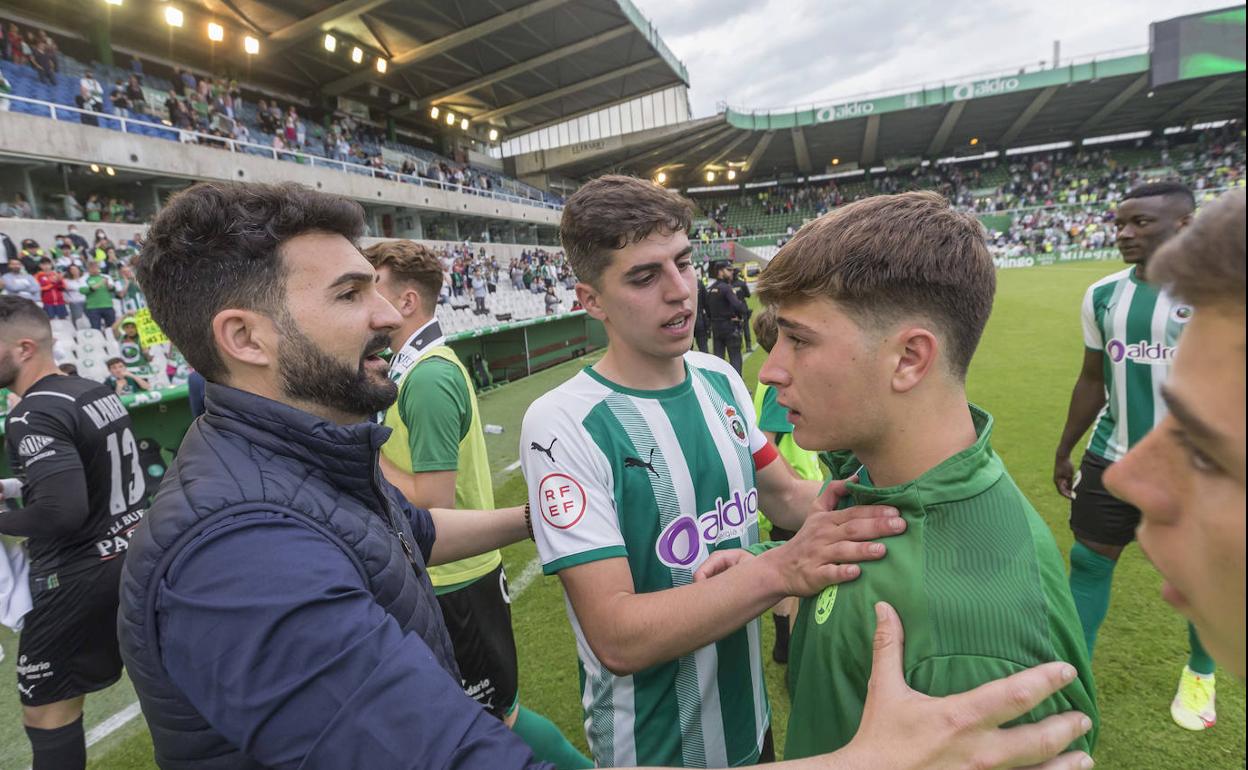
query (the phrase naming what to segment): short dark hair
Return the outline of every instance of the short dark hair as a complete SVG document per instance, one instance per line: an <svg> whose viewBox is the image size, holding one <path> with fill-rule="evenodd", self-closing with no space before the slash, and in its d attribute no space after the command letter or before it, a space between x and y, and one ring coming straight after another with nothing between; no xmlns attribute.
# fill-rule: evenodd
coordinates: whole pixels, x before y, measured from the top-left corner
<svg viewBox="0 0 1248 770"><path fill-rule="evenodd" d="M1216 306L1244 309L1246 286L1246 206L1245 190L1239 189L1225 193L1202 208L1191 224L1161 246L1148 267L1148 277L1181 300L1197 307Z"/></svg>
<svg viewBox="0 0 1248 770"><path fill-rule="evenodd" d="M765 305L797 299L830 299L841 305L860 323L878 324L916 313L936 324L947 347L946 357L955 376L964 379L992 308L996 284L995 266L987 246L985 228L974 216L954 210L944 198L934 192L920 191L869 197L836 209L803 226L779 251L760 274L758 295Z"/></svg>
<svg viewBox="0 0 1248 770"><path fill-rule="evenodd" d="M610 253L642 240L656 232L667 234L687 231L692 221L692 203L678 193L646 180L624 175L605 175L583 185L566 201L560 224L560 240L574 272L579 280L595 285L610 262Z"/></svg>
<svg viewBox="0 0 1248 770"><path fill-rule="evenodd" d="M123 359L119 357L113 357L106 360L106 368L111 368L115 364L120 364L124 365L125 363Z"/></svg>
<svg viewBox="0 0 1248 770"><path fill-rule="evenodd" d="M1129 190L1123 197L1123 201L1133 199L1153 197L1169 197L1184 203L1187 211L1195 211L1195 198L1191 189L1181 182L1174 180L1165 180L1163 181L1141 184Z"/></svg>
<svg viewBox="0 0 1248 770"><path fill-rule="evenodd" d="M441 261L429 247L411 240L396 240L376 243L362 251L363 256L376 268L387 267L394 279L409 284L417 289L426 310L433 311L444 280L444 272Z"/></svg>
<svg viewBox="0 0 1248 770"><path fill-rule="evenodd" d="M153 221L139 256L135 260L136 277L146 297L154 320L183 354L190 365L209 380L220 381L226 367L213 339L212 319L226 308L246 308L276 319L285 317L285 269L279 249L284 242L299 235L316 232L335 233L355 242L364 232L363 210L358 203L338 196L321 193L293 183L272 184L215 182L197 184L173 196Z"/></svg>
<svg viewBox="0 0 1248 770"><path fill-rule="evenodd" d="M9 338L5 331L20 326L32 329L44 340L51 340L52 335L50 321L44 310L30 300L16 295L0 295L0 337Z"/></svg>

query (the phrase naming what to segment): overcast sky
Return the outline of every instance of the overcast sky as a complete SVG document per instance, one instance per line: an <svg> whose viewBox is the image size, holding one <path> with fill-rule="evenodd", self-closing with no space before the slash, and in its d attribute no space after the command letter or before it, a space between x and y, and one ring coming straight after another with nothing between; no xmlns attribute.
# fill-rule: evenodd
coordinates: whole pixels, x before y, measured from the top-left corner
<svg viewBox="0 0 1248 770"><path fill-rule="evenodd" d="M955 0L687 0L633 0L658 28L663 40L688 67L694 116L713 115L718 102L758 109L840 101L838 97L938 81L981 72L1050 60L1055 38L1061 41L1061 58L1147 45L1149 22L1235 4L1229 0Z"/></svg>

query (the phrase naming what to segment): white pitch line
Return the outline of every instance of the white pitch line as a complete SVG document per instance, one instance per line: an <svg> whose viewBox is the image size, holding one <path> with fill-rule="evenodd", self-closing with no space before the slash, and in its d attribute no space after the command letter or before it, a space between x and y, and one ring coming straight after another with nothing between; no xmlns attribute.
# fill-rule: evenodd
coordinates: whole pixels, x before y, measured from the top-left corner
<svg viewBox="0 0 1248 770"><path fill-rule="evenodd" d="M86 745L89 747L104 739L124 726L141 713L140 704L136 701L127 706L120 711L104 720L87 732L86 737Z"/></svg>
<svg viewBox="0 0 1248 770"><path fill-rule="evenodd" d="M533 583L535 579L541 575L541 566L540 559L535 556L524 568L518 577L510 583L509 590L510 597L513 602Z"/></svg>
<svg viewBox="0 0 1248 770"><path fill-rule="evenodd" d="M519 468L522 462L518 459L517 460L505 467L502 472L505 473L509 473Z"/></svg>

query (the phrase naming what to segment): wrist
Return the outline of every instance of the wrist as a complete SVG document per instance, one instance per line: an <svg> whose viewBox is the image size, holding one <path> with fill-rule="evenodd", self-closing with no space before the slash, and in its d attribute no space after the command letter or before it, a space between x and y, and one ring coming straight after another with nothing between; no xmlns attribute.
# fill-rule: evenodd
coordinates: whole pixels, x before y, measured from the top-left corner
<svg viewBox="0 0 1248 770"><path fill-rule="evenodd" d="M750 560L757 570L756 585L761 586L768 596L777 601L790 595L786 573L788 561L784 552L784 543L779 546L768 549L756 555L756 558Z"/></svg>

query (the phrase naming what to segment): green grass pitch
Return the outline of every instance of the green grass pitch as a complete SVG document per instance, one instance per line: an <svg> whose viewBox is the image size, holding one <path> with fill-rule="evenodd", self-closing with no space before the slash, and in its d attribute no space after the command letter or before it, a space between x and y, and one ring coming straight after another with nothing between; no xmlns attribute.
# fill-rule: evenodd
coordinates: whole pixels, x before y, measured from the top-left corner
<svg viewBox="0 0 1248 770"><path fill-rule="evenodd" d="M994 443L1018 483L1050 525L1063 552L1071 546L1066 506L1050 484L1052 452L1064 419L1069 393L1080 364L1079 303L1086 285L1121 266L1100 262L1002 271L996 309L969 375L970 398L996 416ZM1219 672L1219 725L1204 733L1189 733L1173 725L1167 712L1188 647L1184 622L1159 599L1160 579L1136 548L1128 549L1118 569L1110 614L1100 636L1094 664L1104 722L1096 755L1098 767L1120 770L1222 770L1245 767L1244 688L1227 674ZM577 685L574 645L558 580L534 575L532 543L520 543L506 550L506 567L513 584L529 583L514 599L513 610L520 658L522 703L551 717L583 750L584 741ZM589 359L562 365L491 393L480 399L484 421L504 426L502 435L487 435L500 506L522 502L525 487L518 471L507 469L516 460L519 429L523 411L533 399L569 376ZM139 717L90 748L90 767L132 770L153 767L150 741ZM15 687L0 688L0 768L28 767L29 751L21 726ZM88 700L88 730L135 701L127 681ZM788 712L782 669L767 657L766 668L778 748L782 747ZM9 677L16 654L16 637L5 630L1 638ZM746 380L752 387L764 357L759 352L747 359ZM763 623L765 650L771 650L772 623Z"/></svg>

